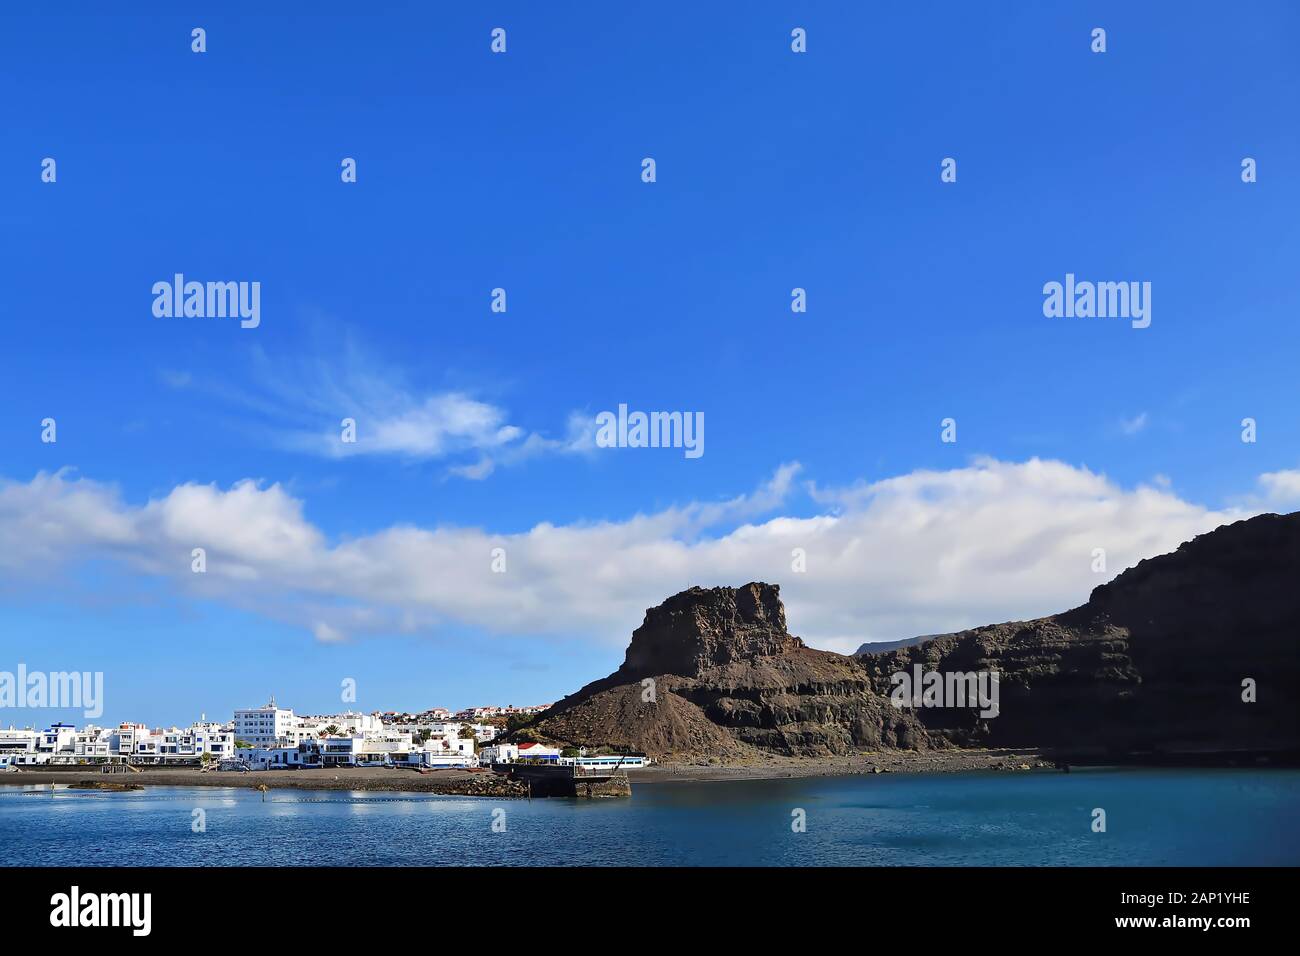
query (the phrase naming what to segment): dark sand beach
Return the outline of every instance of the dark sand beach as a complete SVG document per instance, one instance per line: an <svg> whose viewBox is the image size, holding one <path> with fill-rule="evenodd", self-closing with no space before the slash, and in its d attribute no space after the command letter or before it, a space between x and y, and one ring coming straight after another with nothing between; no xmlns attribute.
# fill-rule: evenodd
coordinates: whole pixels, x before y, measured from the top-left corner
<svg viewBox="0 0 1300 956"><path fill-rule="evenodd" d="M953 773L979 770L1022 771L1054 769L1054 764L1032 749L951 750L926 751L881 751L835 757L799 758L772 756L751 764L692 764L668 763L627 771L633 785L677 781L711 781L748 780L827 776L867 775L879 773Z"/></svg>

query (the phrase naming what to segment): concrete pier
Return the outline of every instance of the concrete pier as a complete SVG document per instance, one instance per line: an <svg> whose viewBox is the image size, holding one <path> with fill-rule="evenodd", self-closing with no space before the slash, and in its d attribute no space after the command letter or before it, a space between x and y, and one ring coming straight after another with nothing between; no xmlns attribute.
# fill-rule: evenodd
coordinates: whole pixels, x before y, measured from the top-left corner
<svg viewBox="0 0 1300 956"><path fill-rule="evenodd" d="M613 797L631 797L631 787L626 773L611 773L595 772L567 765L514 763L516 764L494 764L492 770L528 785L532 796L545 797L553 796L591 799Z"/></svg>

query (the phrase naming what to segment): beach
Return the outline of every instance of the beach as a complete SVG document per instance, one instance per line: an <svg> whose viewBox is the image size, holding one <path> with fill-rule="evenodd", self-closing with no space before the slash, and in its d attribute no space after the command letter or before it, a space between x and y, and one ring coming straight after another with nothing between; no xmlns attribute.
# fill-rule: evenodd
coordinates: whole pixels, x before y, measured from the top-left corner
<svg viewBox="0 0 1300 956"><path fill-rule="evenodd" d="M956 773L974 771L1024 771L1054 769L1055 765L1035 749L950 749L926 751L880 751L841 756L806 758L771 756L754 763L739 764L665 763L628 771L629 780L635 785L677 781L702 781L754 780L809 777L832 777L889 773Z"/></svg>

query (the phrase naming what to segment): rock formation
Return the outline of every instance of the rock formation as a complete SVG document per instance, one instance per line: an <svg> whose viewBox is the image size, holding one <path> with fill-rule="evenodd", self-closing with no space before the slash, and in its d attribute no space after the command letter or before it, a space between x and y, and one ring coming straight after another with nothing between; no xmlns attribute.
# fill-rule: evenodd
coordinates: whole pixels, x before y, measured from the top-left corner
<svg viewBox="0 0 1300 956"><path fill-rule="evenodd" d="M660 758L714 758L726 762L761 756L763 751L805 756L846 753L856 749L929 746L927 736L913 714L895 709L876 691L870 674L853 658L807 648L801 639L788 633L778 586L753 582L741 588L690 588L647 611L644 623L633 633L624 664L612 675L587 686L553 706L525 732L559 742L632 748Z"/></svg>
<svg viewBox="0 0 1300 956"><path fill-rule="evenodd" d="M788 632L777 585L753 583L740 588L690 588L646 612L619 670L557 703L523 733L562 743L635 749L662 759L714 758L723 762L758 758L768 753L815 757L878 748L914 749L959 746L1033 746L1079 752L1294 750L1300 743L1300 519L1300 514L1265 515L1220 528L1183 545L1176 552L1144 561L1094 590L1087 604L1049 618L982 627L852 657L812 649ZM891 675L917 665L945 672L996 671L999 675L999 716L982 720L974 708L898 709L890 701ZM1242 700L1245 679L1256 682L1257 702Z"/></svg>
<svg viewBox="0 0 1300 956"><path fill-rule="evenodd" d="M1000 717L981 723L951 711L920 709L916 713L931 731L959 743L1047 746L1077 752L1102 751L1114 753L1267 750L1295 750L1300 739L1300 512L1286 516L1266 515L1228 525L1181 545L1175 552L1145 560L1093 591L1087 604L1050 618L976 628L889 653L860 657L879 682L917 662L944 670L997 670L1000 674ZM1243 702L1243 680L1255 681L1257 702Z"/></svg>

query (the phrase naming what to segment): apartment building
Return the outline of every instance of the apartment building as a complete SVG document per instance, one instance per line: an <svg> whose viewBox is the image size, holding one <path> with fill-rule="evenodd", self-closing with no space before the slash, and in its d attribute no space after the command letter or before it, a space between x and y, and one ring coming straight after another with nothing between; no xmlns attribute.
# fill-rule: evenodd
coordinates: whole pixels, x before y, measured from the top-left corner
<svg viewBox="0 0 1300 956"><path fill-rule="evenodd" d="M0 728L0 754L23 754L36 752L40 734L31 728L23 729L17 729L12 726L6 730Z"/></svg>
<svg viewBox="0 0 1300 956"><path fill-rule="evenodd" d="M272 748L286 746L295 746L302 740L303 732L292 710L279 708L272 697L267 705L257 708L235 710L233 718L233 731L235 739L260 748Z"/></svg>

